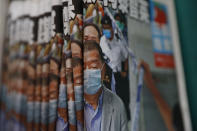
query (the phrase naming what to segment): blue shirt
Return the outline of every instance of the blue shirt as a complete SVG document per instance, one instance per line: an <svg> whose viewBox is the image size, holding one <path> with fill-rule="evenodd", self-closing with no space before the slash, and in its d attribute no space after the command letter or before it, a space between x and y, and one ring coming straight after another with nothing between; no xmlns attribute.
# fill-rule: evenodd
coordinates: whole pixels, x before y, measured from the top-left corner
<svg viewBox="0 0 197 131"><path fill-rule="evenodd" d="M84 131L83 127L80 121L77 120L77 131Z"/></svg>
<svg viewBox="0 0 197 131"><path fill-rule="evenodd" d="M57 122L56 125L56 131L68 131L68 127L69 129L68 124L67 122L64 122L63 118L62 118L58 116Z"/></svg>
<svg viewBox="0 0 197 131"><path fill-rule="evenodd" d="M102 106L103 100L102 102L103 96L103 91L99 98L98 105L95 111L94 109L91 105L86 102L85 101L84 112L85 123L86 131L100 131L101 129L101 124L102 110Z"/></svg>

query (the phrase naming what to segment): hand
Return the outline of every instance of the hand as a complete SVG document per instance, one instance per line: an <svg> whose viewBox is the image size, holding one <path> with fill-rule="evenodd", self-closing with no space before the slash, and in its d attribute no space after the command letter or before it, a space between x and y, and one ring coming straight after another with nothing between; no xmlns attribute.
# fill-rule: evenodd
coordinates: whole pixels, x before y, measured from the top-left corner
<svg viewBox="0 0 197 131"><path fill-rule="evenodd" d="M141 60L139 66L138 64L138 68L139 70L141 66L142 67L144 68L144 78L146 79L152 77L149 65L143 60Z"/></svg>
<svg viewBox="0 0 197 131"><path fill-rule="evenodd" d="M144 68L144 78L146 85L146 87L150 89L151 92L158 107L162 117L169 131L174 131L173 125L171 121L172 121L171 115L171 111L170 108L165 100L161 95L159 91L156 87L154 83L154 80L153 80L149 66L145 61L141 60L140 64L139 64L138 68L139 70L141 66L142 67Z"/></svg>
<svg viewBox="0 0 197 131"><path fill-rule="evenodd" d="M149 65L144 61L142 59L138 67L139 70L141 66L142 67L144 68L144 80L146 84L149 89L155 89L155 87L154 80L153 80Z"/></svg>

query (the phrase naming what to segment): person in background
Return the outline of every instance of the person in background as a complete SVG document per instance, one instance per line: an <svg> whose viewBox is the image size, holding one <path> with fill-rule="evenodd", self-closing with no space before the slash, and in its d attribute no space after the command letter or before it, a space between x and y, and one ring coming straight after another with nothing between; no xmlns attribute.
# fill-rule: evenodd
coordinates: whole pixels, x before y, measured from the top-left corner
<svg viewBox="0 0 197 131"><path fill-rule="evenodd" d="M114 30L112 26L112 21L108 15L105 15L102 19L101 24L102 22L102 28L103 36L101 37L100 44L101 48L104 53L109 59L110 60L109 65L112 69L114 74L116 83L115 88L116 86L116 92L120 97L123 101L126 106L127 114L129 120L130 118L130 113L129 104L130 100L128 75L128 51L126 48L125 43L122 42L116 34L115 36Z"/></svg>
<svg viewBox="0 0 197 131"><path fill-rule="evenodd" d="M102 51L99 45L96 41L85 41L84 44L84 98L85 102L84 109L85 130L88 131L127 131L127 119L125 110L124 105L122 101L117 95L113 93L108 89L107 89L103 83L104 78L105 74L106 66L104 59L102 55Z"/></svg>
<svg viewBox="0 0 197 131"><path fill-rule="evenodd" d="M83 38L84 42L88 40L93 40L97 42L99 45L100 43L101 33L99 27L97 25L90 23L86 24L85 24L83 28ZM116 92L115 85L115 80L114 75L111 68L110 68L108 64L106 64L106 71L104 79L104 83L106 87L114 92Z"/></svg>
<svg viewBox="0 0 197 131"><path fill-rule="evenodd" d="M127 35L128 37L127 33L128 35L127 28L127 23L126 22L125 15L120 12L119 12L115 14L114 18L118 27L122 33L126 41L128 41L128 38Z"/></svg>

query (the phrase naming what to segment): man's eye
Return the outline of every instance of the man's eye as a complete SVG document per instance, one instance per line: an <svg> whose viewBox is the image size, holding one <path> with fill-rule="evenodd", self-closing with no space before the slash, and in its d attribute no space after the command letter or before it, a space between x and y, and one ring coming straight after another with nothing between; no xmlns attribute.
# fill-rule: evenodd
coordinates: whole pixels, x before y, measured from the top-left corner
<svg viewBox="0 0 197 131"><path fill-rule="evenodd" d="M97 64L96 63L92 63L91 66L92 68L97 67Z"/></svg>

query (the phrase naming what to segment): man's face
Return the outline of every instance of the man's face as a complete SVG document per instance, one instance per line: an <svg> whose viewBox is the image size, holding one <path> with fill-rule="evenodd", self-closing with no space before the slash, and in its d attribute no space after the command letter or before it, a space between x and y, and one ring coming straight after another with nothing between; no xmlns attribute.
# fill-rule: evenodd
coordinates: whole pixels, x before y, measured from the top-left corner
<svg viewBox="0 0 197 131"><path fill-rule="evenodd" d="M97 30L96 31L95 27L91 26L88 26L84 28L84 36L83 37L84 41L91 40L93 40L97 42L98 43L100 43L99 34Z"/></svg>
<svg viewBox="0 0 197 131"><path fill-rule="evenodd" d="M73 72L74 82L74 86L78 86L82 85L82 66L81 65L77 65L77 66L73 68Z"/></svg>
<svg viewBox="0 0 197 131"><path fill-rule="evenodd" d="M101 69L102 65L102 64L99 53L97 50L92 50L90 51L86 51L84 54L84 69Z"/></svg>
<svg viewBox="0 0 197 131"><path fill-rule="evenodd" d="M105 68L103 67L105 67L102 62L101 59L101 58L98 51L96 49L92 49L94 50L84 52L84 71L88 69L89 70L101 69L101 74L100 78L101 76L101 81L103 81L105 73ZM97 91L97 93L95 95L100 93L100 91ZM86 92L84 97L88 97L86 95Z"/></svg>
<svg viewBox="0 0 197 131"><path fill-rule="evenodd" d="M79 46L74 42L72 42L71 45L72 57L75 57L82 58L82 51L80 47L81 46Z"/></svg>
<svg viewBox="0 0 197 131"><path fill-rule="evenodd" d="M118 16L115 18L116 22L116 23L121 31L125 30L124 29L124 23L121 22L121 18Z"/></svg>
<svg viewBox="0 0 197 131"><path fill-rule="evenodd" d="M112 40L113 38L113 30L111 25L107 24L103 24L102 26L103 30L109 30L111 34L111 35L108 39ZM104 34L103 33L103 35L104 35Z"/></svg>

